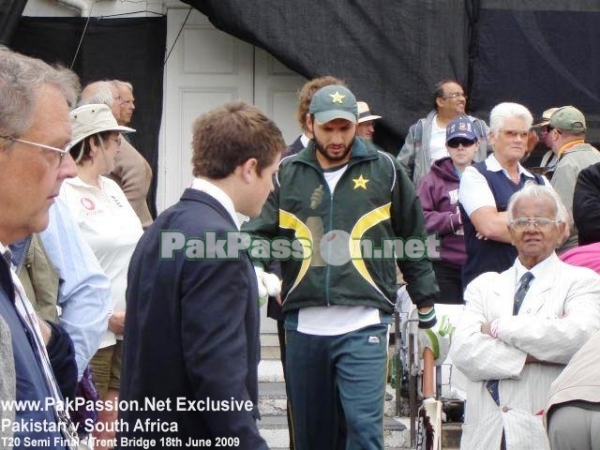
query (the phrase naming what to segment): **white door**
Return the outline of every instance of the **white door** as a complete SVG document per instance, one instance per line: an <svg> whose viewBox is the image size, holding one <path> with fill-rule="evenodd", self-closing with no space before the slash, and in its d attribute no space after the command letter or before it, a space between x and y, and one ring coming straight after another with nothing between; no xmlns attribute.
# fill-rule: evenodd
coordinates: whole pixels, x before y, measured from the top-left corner
<svg viewBox="0 0 600 450"><path fill-rule="evenodd" d="M168 9L167 50L169 55L165 69L164 100L161 140L163 146L159 154L159 170L157 204L160 211L175 203L192 178L191 159L192 123L196 117L226 102L238 99L253 102L253 47L245 43L217 30L209 23L208 19L196 10L192 11L182 30L188 11L180 9Z"/></svg>
<svg viewBox="0 0 600 450"><path fill-rule="evenodd" d="M301 133L295 115L297 104L297 92L306 80L288 69L266 52L216 29L203 14L194 9L185 22L189 9L168 9L167 50L168 58L164 75L164 104L159 153L157 205L159 212L176 203L192 179L191 161L192 121L201 114L229 101L241 99L254 104L278 124L284 135L286 142L290 143ZM262 310L261 332L276 333L275 321L266 318L266 305Z"/></svg>
<svg viewBox="0 0 600 450"><path fill-rule="evenodd" d="M168 13L167 48L168 58L165 70L164 103L159 155L157 205L159 212L176 202L191 179L191 128L193 120L200 114L228 101L240 99L256 105L278 124L287 143L293 142L300 132L295 115L297 106L297 92L305 82L304 78L291 71L266 52L214 28L205 16L193 8L186 22L187 9L169 8Z"/></svg>

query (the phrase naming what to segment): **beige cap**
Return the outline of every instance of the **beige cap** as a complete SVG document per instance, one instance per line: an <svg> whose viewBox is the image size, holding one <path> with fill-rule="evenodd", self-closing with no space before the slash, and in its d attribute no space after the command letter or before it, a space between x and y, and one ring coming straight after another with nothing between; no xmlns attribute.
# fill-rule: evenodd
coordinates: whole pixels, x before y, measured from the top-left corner
<svg viewBox="0 0 600 450"><path fill-rule="evenodd" d="M546 126L550 124L550 119L553 113L557 111L560 108L556 107L554 107L545 110L542 115L540 122L536 123L531 127L533 128L537 128Z"/></svg>
<svg viewBox="0 0 600 450"><path fill-rule="evenodd" d="M88 137L101 132L112 131L124 133L135 132L135 129L119 125L113 115L109 107L104 104L88 104L79 107L70 112L73 134L71 145L74 145Z"/></svg>
<svg viewBox="0 0 600 450"><path fill-rule="evenodd" d="M359 101L357 102L358 116L358 123L362 123L368 121L379 119L383 116L373 115L370 110L369 105L365 102Z"/></svg>

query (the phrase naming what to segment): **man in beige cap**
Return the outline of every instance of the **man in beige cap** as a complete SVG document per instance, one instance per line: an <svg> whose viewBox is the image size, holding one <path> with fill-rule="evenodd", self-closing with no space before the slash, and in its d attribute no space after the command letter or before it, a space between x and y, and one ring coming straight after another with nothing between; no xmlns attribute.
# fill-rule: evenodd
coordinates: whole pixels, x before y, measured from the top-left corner
<svg viewBox="0 0 600 450"><path fill-rule="evenodd" d="M551 183L555 190L559 195L569 214L572 218L574 188L580 171L595 163L600 162L600 154L597 149L585 142L586 122L583 113L579 110L572 106L565 106L558 109L552 114L549 125L553 128L549 134L552 148L558 159ZM561 253L577 245L578 239L578 233L576 227L572 225L569 237L557 250Z"/></svg>
<svg viewBox="0 0 600 450"><path fill-rule="evenodd" d="M556 154L552 150L552 143L550 137L550 132L553 128L550 124L550 119L553 113L559 109L557 106L544 110L540 121L532 126L532 129L539 129L539 139L546 148L547 150L542 157L539 166L545 176L550 180L552 176L558 159Z"/></svg>
<svg viewBox="0 0 600 450"><path fill-rule="evenodd" d="M370 141L374 140L373 139L374 129L374 121L382 117L378 115L373 115L370 110L369 105L365 102L359 101L357 102L358 114L358 121L356 129L356 136L359 136Z"/></svg>

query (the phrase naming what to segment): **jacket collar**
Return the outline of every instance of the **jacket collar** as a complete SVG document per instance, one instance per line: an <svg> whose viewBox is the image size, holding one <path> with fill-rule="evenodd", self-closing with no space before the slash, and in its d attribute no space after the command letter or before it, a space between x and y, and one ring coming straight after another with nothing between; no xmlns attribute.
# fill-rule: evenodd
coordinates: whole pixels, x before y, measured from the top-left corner
<svg viewBox="0 0 600 450"><path fill-rule="evenodd" d="M539 265L534 266L531 271L536 277L531 285L530 289L521 307L520 311L527 311L528 314L534 314L541 309L544 303L544 299L548 296L560 269L561 262L556 254L552 253L546 260L541 263L543 266L540 271L535 271ZM515 262L512 267L501 274L501 279L495 285L491 291L498 296L498 303L503 305L503 312L507 315L512 315L513 301L514 295L516 291L518 280L518 275L521 271L517 269L518 262Z"/></svg>
<svg viewBox="0 0 600 450"><path fill-rule="evenodd" d="M201 203L208 205L217 211L220 215L234 226L239 229L238 225L236 222L224 206L216 199L207 193L191 188L186 188L181 196L180 201L191 201Z"/></svg>
<svg viewBox="0 0 600 450"><path fill-rule="evenodd" d="M374 145L360 137L356 137L352 146L350 159L348 163L348 167L360 162L376 159L378 156L378 151ZM316 153L317 152L315 144L313 140L311 140L306 148L299 152L291 163L301 163L308 164L322 170L317 158Z"/></svg>

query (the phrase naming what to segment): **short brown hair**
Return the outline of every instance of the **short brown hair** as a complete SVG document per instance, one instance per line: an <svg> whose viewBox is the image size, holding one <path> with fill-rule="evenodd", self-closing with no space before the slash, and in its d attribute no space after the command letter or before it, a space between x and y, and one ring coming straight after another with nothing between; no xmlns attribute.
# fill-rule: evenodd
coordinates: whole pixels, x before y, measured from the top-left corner
<svg viewBox="0 0 600 450"><path fill-rule="evenodd" d="M285 148L285 143L281 132L275 123L271 120L259 109L242 101L233 101L200 116L193 123L193 153L192 160L194 176L202 176L216 180L226 178L239 166L251 158L256 158L258 162L257 169L259 176L263 169L272 164L275 159Z"/></svg>
<svg viewBox="0 0 600 450"><path fill-rule="evenodd" d="M331 76L322 76L311 80L304 84L298 94L299 103L297 111L297 119L303 131L307 131L306 116L309 111L309 107L314 93L323 87L330 85L339 85L347 87L344 80Z"/></svg>

